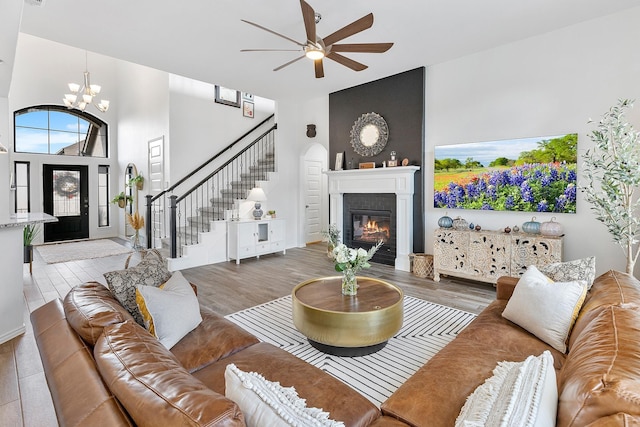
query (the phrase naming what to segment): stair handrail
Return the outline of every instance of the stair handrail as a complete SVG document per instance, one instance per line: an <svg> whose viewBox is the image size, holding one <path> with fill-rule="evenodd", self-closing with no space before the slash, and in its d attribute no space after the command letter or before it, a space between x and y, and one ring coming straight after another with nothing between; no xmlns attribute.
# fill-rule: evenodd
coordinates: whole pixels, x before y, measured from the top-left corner
<svg viewBox="0 0 640 427"><path fill-rule="evenodd" d="M184 194L176 198L176 204L183 200L186 197L206 182L215 175L221 171L235 160L243 154L240 152L235 155L226 161L226 162L200 181L187 190L182 193ZM246 150L252 147L261 140L272 131L277 129L277 123L276 123L262 134L254 139L254 140L245 147L245 151Z"/></svg>
<svg viewBox="0 0 640 427"><path fill-rule="evenodd" d="M171 192L176 188L212 162L219 158L223 154L230 150L238 143L265 123L272 119L276 114L272 114L266 118L245 133L205 162L204 162L174 184L168 188L153 196L147 202L149 205L167 193ZM186 194L190 192L191 190L185 193Z"/></svg>

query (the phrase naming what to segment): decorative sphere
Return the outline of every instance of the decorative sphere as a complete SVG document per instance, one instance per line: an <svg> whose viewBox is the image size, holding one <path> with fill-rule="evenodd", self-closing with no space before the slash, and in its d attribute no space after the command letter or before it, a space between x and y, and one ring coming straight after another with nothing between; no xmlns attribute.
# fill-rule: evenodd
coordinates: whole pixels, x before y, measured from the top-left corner
<svg viewBox="0 0 640 427"><path fill-rule="evenodd" d="M511 228L508 226L506 227L505 227L504 231L505 233L509 233L511 232Z"/></svg>
<svg viewBox="0 0 640 427"><path fill-rule="evenodd" d="M481 230L481 226L480 225L476 225L475 228L476 231L480 231Z"/></svg>
<svg viewBox="0 0 640 427"><path fill-rule="evenodd" d="M513 231L517 233L518 232L520 231L520 228L516 225L513 227Z"/></svg>

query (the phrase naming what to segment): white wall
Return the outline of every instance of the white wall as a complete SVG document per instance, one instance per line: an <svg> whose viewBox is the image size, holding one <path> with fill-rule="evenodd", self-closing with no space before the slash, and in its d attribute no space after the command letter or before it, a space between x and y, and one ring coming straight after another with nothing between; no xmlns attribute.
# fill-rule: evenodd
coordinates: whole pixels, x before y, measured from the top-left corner
<svg viewBox="0 0 640 427"><path fill-rule="evenodd" d="M445 209L433 209L433 168L434 146L439 145L572 133L578 133L579 156L593 146L587 134L595 128L587 123L589 118L596 120L621 98L640 99L640 59L637 43L640 38L640 7L445 63L429 67L427 71L426 104L427 111L426 126L425 196L426 204L426 252L432 253L432 237L439 217L445 214ZM568 260L596 254L599 273L613 268L625 271L624 253L612 241L604 225L598 222L580 193L575 214L536 214L537 220L546 221L555 215L565 230L563 257ZM461 216L487 229L500 229L530 220L532 214L477 211L448 210L449 217ZM640 131L640 105L627 117ZM583 183L579 162L579 184Z"/></svg>
<svg viewBox="0 0 640 427"><path fill-rule="evenodd" d="M9 157L9 153L0 153L0 221L8 219L13 210L10 204L10 193L9 189L10 185L10 170L11 172ZM8 111L8 98L0 97L0 144L1 144L8 149L11 146L9 136L9 119L10 115Z"/></svg>
<svg viewBox="0 0 640 427"><path fill-rule="evenodd" d="M102 113L90 105L87 111L109 124L109 148L111 157L107 159L101 158L27 154L13 152L13 114L16 110L35 105L62 105L63 94L68 93L67 83L71 82L82 83L83 73L86 69L85 51L25 34L20 33L17 47L8 105L8 111L1 117L8 122L8 132L2 136L3 142L10 150L10 161L30 161L31 185L31 211L36 212L43 212L42 187L42 164L88 165L89 171L89 198L90 238L95 238L116 235L112 226L99 228L97 224L98 215L97 188L98 165L110 165L113 171L116 165L115 158L117 140L116 119L118 107L118 101L116 95L116 61L111 58L91 53L88 54L88 67L91 74L91 82L103 86L99 98L111 100L111 106L107 113ZM42 241L42 232L36 237L37 243ZM115 185L115 173L110 184ZM13 204L10 208L13 213Z"/></svg>

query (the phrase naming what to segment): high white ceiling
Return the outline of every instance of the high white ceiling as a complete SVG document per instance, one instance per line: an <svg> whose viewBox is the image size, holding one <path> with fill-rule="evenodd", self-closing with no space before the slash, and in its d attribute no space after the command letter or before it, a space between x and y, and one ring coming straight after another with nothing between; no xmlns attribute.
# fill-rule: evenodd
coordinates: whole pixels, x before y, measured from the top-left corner
<svg viewBox="0 0 640 427"><path fill-rule="evenodd" d="M203 81L243 90L274 99L318 96L421 66L427 66L495 47L640 5L640 0L369 0L308 0L323 17L316 30L323 37L370 12L376 18L372 28L349 38L343 42L395 42L391 50L382 54L345 54L370 66L366 71L356 72L325 58L325 79L315 79L311 61L305 58L277 72L272 69L300 55L296 52L273 52L241 53L242 48L297 48L294 44L244 23L240 19L250 20L302 42L305 36L299 0L134 0L46 0L43 6L24 5L19 31L79 48ZM16 41L16 25L0 25L2 40ZM13 58L11 48L0 44L0 57L11 65ZM1 17L21 0L0 0ZM0 91L7 85L7 80L0 80Z"/></svg>

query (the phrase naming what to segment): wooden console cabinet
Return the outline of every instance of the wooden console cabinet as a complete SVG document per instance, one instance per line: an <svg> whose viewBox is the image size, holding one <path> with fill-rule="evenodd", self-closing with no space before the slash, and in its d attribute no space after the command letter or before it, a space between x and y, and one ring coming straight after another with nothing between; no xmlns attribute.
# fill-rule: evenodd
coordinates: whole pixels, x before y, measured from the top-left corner
<svg viewBox="0 0 640 427"><path fill-rule="evenodd" d="M271 219L267 220L258 220L228 221L228 259L236 259L236 264L240 264L241 259L254 256L258 257L261 255L282 251L285 255L285 224L284 220L278 219Z"/></svg>
<svg viewBox="0 0 640 427"><path fill-rule="evenodd" d="M440 228L435 231L434 242L434 280L439 282L441 274L485 282L496 283L499 276L508 276L519 277L529 265L542 265L562 261L562 238L522 233L505 233L501 231L481 231L446 229Z"/></svg>

